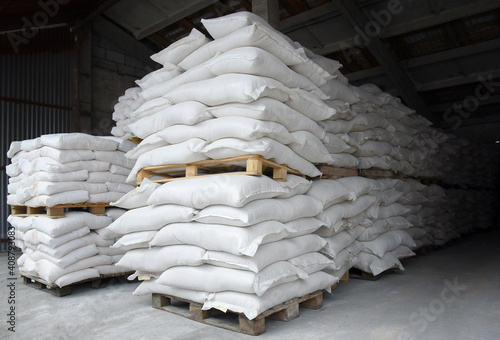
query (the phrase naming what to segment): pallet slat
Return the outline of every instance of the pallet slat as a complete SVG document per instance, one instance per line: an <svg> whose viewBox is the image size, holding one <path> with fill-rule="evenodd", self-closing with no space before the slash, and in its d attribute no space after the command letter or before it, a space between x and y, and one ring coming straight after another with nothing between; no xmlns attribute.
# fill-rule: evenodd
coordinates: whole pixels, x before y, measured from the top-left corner
<svg viewBox="0 0 500 340"><path fill-rule="evenodd" d="M321 290L302 297L295 298L273 307L262 313L250 321L243 313L237 313L227 310L228 314L232 314L238 317L236 321L225 318L218 318L216 315L216 310L202 310L202 305L198 303L177 297L155 293L152 294L152 307L158 309L182 316L198 322L241 333L252 335L258 335L266 332L265 323L266 318L282 321L289 321L298 317L300 313L300 307L311 309L320 309L323 304L323 294ZM172 304L173 300L180 301L188 304L189 308L183 308ZM227 314L222 315L227 317Z"/></svg>

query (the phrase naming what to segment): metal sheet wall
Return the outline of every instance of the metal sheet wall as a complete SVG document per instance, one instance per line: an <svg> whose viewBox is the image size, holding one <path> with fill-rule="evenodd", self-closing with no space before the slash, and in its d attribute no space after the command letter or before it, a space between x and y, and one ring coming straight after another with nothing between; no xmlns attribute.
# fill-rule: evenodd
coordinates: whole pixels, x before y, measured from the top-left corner
<svg viewBox="0 0 500 340"><path fill-rule="evenodd" d="M2 169L0 173L0 211L1 239L7 238L7 232L8 224L6 220L10 212L6 202L8 177L3 169L10 163L6 155L11 142L35 138L43 134L70 132L71 126L71 93L73 73L73 39L69 29L62 28L43 30L27 44L33 44L16 54L13 50L9 51L4 39L0 56L0 165ZM0 243L1 250L5 249L7 243Z"/></svg>

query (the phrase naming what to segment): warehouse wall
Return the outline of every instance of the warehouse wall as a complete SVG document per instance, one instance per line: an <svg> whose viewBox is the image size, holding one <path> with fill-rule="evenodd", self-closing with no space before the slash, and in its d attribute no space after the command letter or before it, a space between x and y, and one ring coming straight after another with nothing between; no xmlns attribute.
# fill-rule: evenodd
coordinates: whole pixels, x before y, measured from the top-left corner
<svg viewBox="0 0 500 340"><path fill-rule="evenodd" d="M126 33L104 18L100 17L92 23L92 59L91 80L92 86L91 125L91 131L84 131L96 135L109 135L114 123L112 119L113 106L117 103L118 97L122 95L125 90L135 85L134 81L160 67L148 57L155 52L144 45Z"/></svg>
<svg viewBox="0 0 500 340"><path fill-rule="evenodd" d="M44 134L69 132L71 128L71 89L73 73L73 44L74 38L68 27L39 30L38 34L21 45L16 53L5 36L0 36L0 130L0 189L2 193L0 197L0 222L1 229L0 238L4 240L7 236L7 224L6 220L10 212L6 202L8 179L4 169L10 162L6 155L11 142L34 138ZM0 243L0 250L6 249L6 243Z"/></svg>

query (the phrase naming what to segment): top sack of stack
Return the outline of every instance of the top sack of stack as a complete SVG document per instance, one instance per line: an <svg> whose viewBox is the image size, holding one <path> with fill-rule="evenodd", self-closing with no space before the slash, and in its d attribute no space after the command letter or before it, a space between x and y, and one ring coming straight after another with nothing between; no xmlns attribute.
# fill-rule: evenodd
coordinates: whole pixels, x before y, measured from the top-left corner
<svg viewBox="0 0 500 340"><path fill-rule="evenodd" d="M318 122L335 116L339 110L325 102L329 97L319 87L325 85L328 80L340 77L340 63L314 54L275 30L259 17L246 11L215 19L203 20L203 24L215 40L211 41L195 29L187 36L151 57L164 66L137 81L139 87L128 90L115 107L114 119L118 122L112 132L115 136L124 137L132 134L144 140L127 157L139 159L129 179L132 182L136 173L141 167L192 162L205 159L230 157L252 153L276 160L310 176L319 176L319 172L311 163L331 163L330 155L322 141L326 134Z"/></svg>

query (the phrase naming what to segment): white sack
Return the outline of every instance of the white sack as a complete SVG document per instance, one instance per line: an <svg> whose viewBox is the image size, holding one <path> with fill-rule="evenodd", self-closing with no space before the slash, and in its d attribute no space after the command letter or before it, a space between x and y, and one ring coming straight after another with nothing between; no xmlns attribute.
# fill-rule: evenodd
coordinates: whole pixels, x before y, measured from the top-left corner
<svg viewBox="0 0 500 340"><path fill-rule="evenodd" d="M223 224L237 226L247 226L270 220L275 220L281 222L286 222L305 217L313 217L322 211L322 204L317 200L311 197L304 195L299 195L285 199L271 198L273 199L262 199L251 202L241 208L219 205L213 205L206 208L197 213L193 219L198 222L205 223Z"/></svg>
<svg viewBox="0 0 500 340"><path fill-rule="evenodd" d="M129 210L108 226L107 229L115 233L122 235L133 232L149 230L158 230L169 223L184 222L190 222L195 213L194 208L169 204L171 205L147 206L131 210Z"/></svg>
<svg viewBox="0 0 500 340"><path fill-rule="evenodd" d="M150 205L173 204L188 206L197 209L202 209L210 205L227 205L235 207L241 207L250 202L256 200L275 197L289 192L277 182L266 176L230 175L220 175L207 177L193 178L188 180L167 182L156 189L146 203Z"/></svg>
<svg viewBox="0 0 500 340"><path fill-rule="evenodd" d="M190 223L174 223L167 225L160 230L150 242L150 246L159 246L187 244L198 246L207 250L222 251L237 255L242 255L253 256L261 244L267 243L279 240L284 238L285 225L276 221L266 221L244 228L215 224L207 224L194 222Z"/></svg>

